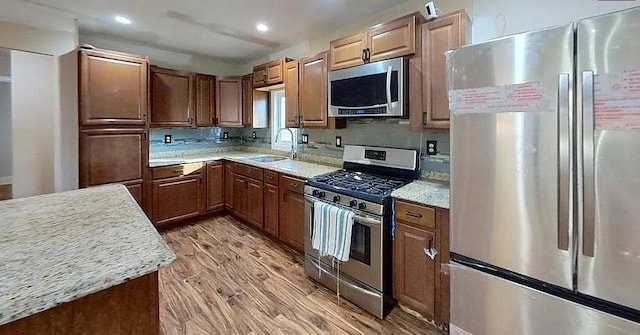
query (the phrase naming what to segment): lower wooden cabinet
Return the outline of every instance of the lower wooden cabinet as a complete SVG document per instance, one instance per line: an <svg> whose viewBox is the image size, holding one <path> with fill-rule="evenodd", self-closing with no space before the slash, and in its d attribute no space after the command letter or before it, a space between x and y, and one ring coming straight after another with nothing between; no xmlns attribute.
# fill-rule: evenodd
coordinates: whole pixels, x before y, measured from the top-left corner
<svg viewBox="0 0 640 335"><path fill-rule="evenodd" d="M242 219L247 220L247 203L245 195L246 193L246 188L248 188L248 182L246 178L239 175L233 174L233 211L235 215Z"/></svg>
<svg viewBox="0 0 640 335"><path fill-rule="evenodd" d="M208 162L206 168L207 173L206 206L206 211L213 211L221 209L224 207L224 190L225 185L224 180L224 165L220 162Z"/></svg>
<svg viewBox="0 0 640 335"><path fill-rule="evenodd" d="M425 254L425 250L427 250L435 244L435 234L426 230L416 228L397 222L395 232L394 247L393 251L394 255L393 259L394 269L394 295L396 299L402 303L426 316L435 317L435 281L436 261Z"/></svg>
<svg viewBox="0 0 640 335"><path fill-rule="evenodd" d="M449 263L449 210L429 207L417 204L400 201L396 201L396 219L395 237L393 244L393 294L400 304L404 305L437 322L444 323L449 323L449 277L442 271L442 265ZM433 257L429 256L430 250Z"/></svg>
<svg viewBox="0 0 640 335"><path fill-rule="evenodd" d="M237 174L235 174L234 177L233 187L234 207L234 214L248 222L257 228L263 229L263 216L264 206L263 202L264 198L263 189L263 183Z"/></svg>
<svg viewBox="0 0 640 335"><path fill-rule="evenodd" d="M280 208L279 231L279 239L293 248L298 251L304 252L304 208L305 204L303 192L305 181L285 176L280 176L280 191L281 195Z"/></svg>
<svg viewBox="0 0 640 335"><path fill-rule="evenodd" d="M124 183L130 193L140 206L143 207L144 205L144 200L143 196L144 184L143 182L132 182L128 183Z"/></svg>
<svg viewBox="0 0 640 335"><path fill-rule="evenodd" d="M278 237L279 211L279 187L275 185L266 184L264 191L264 230L270 235L277 238Z"/></svg>
<svg viewBox="0 0 640 335"><path fill-rule="evenodd" d="M224 171L224 194L225 208L229 210L233 210L233 202L234 198L233 187L234 183L233 170L233 163L227 162L226 161L223 163Z"/></svg>
<svg viewBox="0 0 640 335"><path fill-rule="evenodd" d="M204 198L203 177L201 172L197 171L187 175L157 180L152 181L152 220L155 225L162 225L181 220L201 215L204 211Z"/></svg>

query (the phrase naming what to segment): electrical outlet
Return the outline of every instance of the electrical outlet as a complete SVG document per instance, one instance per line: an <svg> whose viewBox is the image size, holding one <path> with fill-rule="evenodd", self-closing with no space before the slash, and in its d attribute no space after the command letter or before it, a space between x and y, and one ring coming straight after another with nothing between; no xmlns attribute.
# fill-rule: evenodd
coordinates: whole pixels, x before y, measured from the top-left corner
<svg viewBox="0 0 640 335"><path fill-rule="evenodd" d="M426 142L427 146L427 150L426 154L429 155L435 155L438 153L437 148L437 141L429 141L429 140Z"/></svg>
<svg viewBox="0 0 640 335"><path fill-rule="evenodd" d="M336 136L336 147L342 147L342 143L341 136Z"/></svg>
<svg viewBox="0 0 640 335"><path fill-rule="evenodd" d="M302 134L301 138L301 142L304 144L308 144L309 142L309 138L308 134Z"/></svg>
<svg viewBox="0 0 640 335"><path fill-rule="evenodd" d="M167 144L171 144L172 142L172 135L164 135L164 143Z"/></svg>
<svg viewBox="0 0 640 335"><path fill-rule="evenodd" d="M255 130L253 133L252 131L252 139L256 139L257 137Z"/></svg>
<svg viewBox="0 0 640 335"><path fill-rule="evenodd" d="M228 132L223 132L223 139L228 139L229 137L229 136Z"/></svg>

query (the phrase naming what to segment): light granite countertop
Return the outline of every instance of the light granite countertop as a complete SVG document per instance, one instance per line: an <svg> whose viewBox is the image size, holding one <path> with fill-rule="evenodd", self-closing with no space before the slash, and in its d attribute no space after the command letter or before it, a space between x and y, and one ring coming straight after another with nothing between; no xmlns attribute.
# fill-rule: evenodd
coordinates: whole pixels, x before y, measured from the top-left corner
<svg viewBox="0 0 640 335"><path fill-rule="evenodd" d="M13 321L114 286L156 271L175 260L174 254L123 185L111 185L5 201L0 201L0 298L0 325Z"/></svg>
<svg viewBox="0 0 640 335"><path fill-rule="evenodd" d="M295 160L286 159L274 162L256 162L249 159L266 155L265 154L236 151L221 152L209 153L172 158L152 158L149 162L149 167L157 167L178 164L182 164L221 160L223 159L238 163L249 165L282 173L303 179L307 179L338 170L340 168Z"/></svg>
<svg viewBox="0 0 640 335"><path fill-rule="evenodd" d="M410 201L421 204L448 209L450 208L450 194L449 185L445 183L441 183L418 180L404 186L392 192L392 197L397 199Z"/></svg>

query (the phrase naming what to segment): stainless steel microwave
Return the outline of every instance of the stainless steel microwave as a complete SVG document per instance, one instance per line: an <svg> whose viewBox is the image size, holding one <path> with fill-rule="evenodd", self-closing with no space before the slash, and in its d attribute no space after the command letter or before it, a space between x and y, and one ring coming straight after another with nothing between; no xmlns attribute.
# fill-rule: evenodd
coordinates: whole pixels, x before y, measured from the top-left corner
<svg viewBox="0 0 640 335"><path fill-rule="evenodd" d="M361 116L372 117L401 117L407 115L407 101L408 85L407 60L403 58L396 58L329 72L328 96L330 117L357 117Z"/></svg>

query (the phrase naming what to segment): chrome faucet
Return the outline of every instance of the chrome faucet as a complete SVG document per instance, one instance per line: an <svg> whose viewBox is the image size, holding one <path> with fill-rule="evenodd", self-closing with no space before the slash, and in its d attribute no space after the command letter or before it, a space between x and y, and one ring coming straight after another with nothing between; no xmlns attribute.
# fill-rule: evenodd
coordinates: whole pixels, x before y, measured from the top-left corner
<svg viewBox="0 0 640 335"><path fill-rule="evenodd" d="M287 128L283 128L279 129L276 135L276 143L277 143L281 133L284 130L288 131L291 135L292 141L291 150L289 154L289 158L293 160L297 158L297 154L295 148L295 141L297 140L294 135L291 129Z"/></svg>

